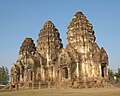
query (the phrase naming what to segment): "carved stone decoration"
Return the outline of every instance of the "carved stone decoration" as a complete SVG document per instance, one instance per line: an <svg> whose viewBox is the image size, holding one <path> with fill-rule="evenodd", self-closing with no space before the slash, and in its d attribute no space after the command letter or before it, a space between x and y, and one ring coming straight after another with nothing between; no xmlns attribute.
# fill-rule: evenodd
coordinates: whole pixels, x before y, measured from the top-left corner
<svg viewBox="0 0 120 96"><path fill-rule="evenodd" d="M22 88L46 88L44 87L50 88L54 87L59 88L63 87L64 88L69 87L76 88L95 87L104 86L104 81L107 80L108 74L108 56L104 48L103 47L101 48L97 45L92 24L88 21L85 15L81 12L77 12L72 19L69 25L68 26L67 39L67 44L66 48L63 48L62 39L61 41L60 34L55 26L50 20L46 21L39 33L37 43L37 47L35 47L35 45L32 39L33 38L27 38L25 39L20 47L18 59L15 64L12 65L11 72L11 84L13 84L17 87Z"/></svg>
<svg viewBox="0 0 120 96"><path fill-rule="evenodd" d="M32 39L30 38L26 38L22 44L22 46L20 48L19 54L23 53L23 52L27 51L27 54L31 54L32 51L33 53L36 49L35 44L34 44Z"/></svg>
<svg viewBox="0 0 120 96"><path fill-rule="evenodd" d="M50 54L51 56L57 52L59 51L59 49L63 47L62 42L61 44L62 40L60 38L60 34L56 28L55 27L53 23L49 20L47 21L46 21L43 27L40 31L39 36L38 34L39 37L37 41L38 44L37 47L38 52L43 56L46 57L46 54Z"/></svg>

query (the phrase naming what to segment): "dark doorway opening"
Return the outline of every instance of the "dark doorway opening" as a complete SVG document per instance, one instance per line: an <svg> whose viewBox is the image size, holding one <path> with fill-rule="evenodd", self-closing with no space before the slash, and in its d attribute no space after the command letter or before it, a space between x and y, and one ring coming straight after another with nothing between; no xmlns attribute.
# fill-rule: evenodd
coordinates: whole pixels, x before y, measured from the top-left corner
<svg viewBox="0 0 120 96"><path fill-rule="evenodd" d="M105 75L105 68L106 64L104 63L102 63L101 67L102 75L103 79Z"/></svg>
<svg viewBox="0 0 120 96"><path fill-rule="evenodd" d="M63 68L65 69L65 78L68 78L68 71L67 67Z"/></svg>
<svg viewBox="0 0 120 96"><path fill-rule="evenodd" d="M30 73L31 75L30 78L32 82L32 77L33 77L32 75L32 71Z"/></svg>

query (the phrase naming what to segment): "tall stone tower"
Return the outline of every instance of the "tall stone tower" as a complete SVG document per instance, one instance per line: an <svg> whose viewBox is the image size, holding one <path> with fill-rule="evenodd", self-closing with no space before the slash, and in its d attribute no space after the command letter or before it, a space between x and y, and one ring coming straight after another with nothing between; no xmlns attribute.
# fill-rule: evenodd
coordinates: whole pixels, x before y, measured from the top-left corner
<svg viewBox="0 0 120 96"><path fill-rule="evenodd" d="M77 12L72 19L68 27L67 38L67 42L68 44L66 48L72 59L73 59L71 71L74 70L73 74L72 72L72 77L75 78L75 77L83 79L92 78L96 77L97 78L101 78L102 75L101 70L101 58L100 54L101 50L97 44L96 45L95 38L96 38L94 34L93 26L89 22L82 12ZM102 73L105 74L106 74L105 71ZM107 63L107 61L105 62ZM107 64L105 65L107 66Z"/></svg>
<svg viewBox="0 0 120 96"><path fill-rule="evenodd" d="M61 48L63 48L63 46L61 42L62 40L60 39L60 35L58 31L54 25L49 19L48 21L46 21L44 25L43 26L43 27L40 31L39 35L38 35L39 37L37 43L38 43L37 48L38 53L40 53L42 57L46 60L46 69L44 69L44 73L46 74L46 79L50 79L54 77L55 77L55 64L58 56L57 56Z"/></svg>
<svg viewBox="0 0 120 96"><path fill-rule="evenodd" d="M20 47L18 60L17 60L15 65L14 63L11 69L11 83L16 84L20 83L19 84L19 87L29 87L29 85L34 85L32 84L38 80L36 78L39 73L38 71L40 70L38 70L40 67L40 56L39 59L36 53L36 48L34 43L32 39L33 38L25 38L25 39Z"/></svg>
<svg viewBox="0 0 120 96"><path fill-rule="evenodd" d="M48 20L48 22L47 20L43 27L40 31L39 36L38 34L39 37L37 43L38 43L37 48L38 52L43 56L46 57L47 55L48 54L52 56L53 55L57 53L55 52L58 52L60 48L64 47L63 46L61 42L63 40L60 39L60 35L58 31L55 27L53 23L52 22Z"/></svg>

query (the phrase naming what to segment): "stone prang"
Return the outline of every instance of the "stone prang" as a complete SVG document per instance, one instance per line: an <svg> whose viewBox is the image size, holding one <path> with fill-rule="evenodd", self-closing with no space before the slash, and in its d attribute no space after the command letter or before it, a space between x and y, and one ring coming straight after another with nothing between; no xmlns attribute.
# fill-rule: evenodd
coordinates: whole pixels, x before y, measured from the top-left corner
<svg viewBox="0 0 120 96"><path fill-rule="evenodd" d="M93 87L97 87L104 86L104 80L108 80L108 56L104 48L100 48L95 41L96 39L93 28L92 24L89 22L82 12L77 12L72 19L68 27L67 36L67 44L66 48L63 48L63 46L61 38L60 39L60 34L55 26L50 20L46 21L39 33L38 36L39 36L37 42L37 47L35 47L35 45L32 39L30 38L26 38L23 42L20 48L19 55L18 59L15 64L12 65L11 72L11 83L20 88L59 88L63 87L78 88Z"/></svg>

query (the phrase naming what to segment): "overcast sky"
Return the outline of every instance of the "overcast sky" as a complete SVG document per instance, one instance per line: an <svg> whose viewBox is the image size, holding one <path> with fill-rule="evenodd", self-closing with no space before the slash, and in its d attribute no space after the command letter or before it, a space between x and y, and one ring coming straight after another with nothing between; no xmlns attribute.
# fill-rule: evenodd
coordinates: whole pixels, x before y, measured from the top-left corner
<svg viewBox="0 0 120 96"><path fill-rule="evenodd" d="M55 25L56 27L59 31L61 35L62 41L64 44L64 48L66 45L66 36L67 28L73 17L77 11L82 11L87 18L93 26L94 32L95 30L96 41L100 47L104 47L106 50L109 56L109 67L113 69L113 70L117 70L118 67L120 67L120 0L0 0L0 63L1 67L2 65L6 66L10 69L13 63L15 63L18 57L18 53L21 45L23 41L26 37L30 37L33 38L35 44L37 44L36 42L38 38L38 34L40 30L44 24L46 20L50 19Z"/></svg>

